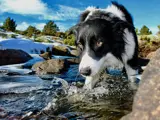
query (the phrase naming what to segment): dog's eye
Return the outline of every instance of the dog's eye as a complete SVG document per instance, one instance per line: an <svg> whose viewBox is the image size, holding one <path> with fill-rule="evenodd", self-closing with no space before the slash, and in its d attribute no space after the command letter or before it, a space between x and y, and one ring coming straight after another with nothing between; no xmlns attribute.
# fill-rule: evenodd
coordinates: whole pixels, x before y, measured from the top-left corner
<svg viewBox="0 0 160 120"><path fill-rule="evenodd" d="M96 44L97 47L101 47L103 43L102 41L97 41Z"/></svg>

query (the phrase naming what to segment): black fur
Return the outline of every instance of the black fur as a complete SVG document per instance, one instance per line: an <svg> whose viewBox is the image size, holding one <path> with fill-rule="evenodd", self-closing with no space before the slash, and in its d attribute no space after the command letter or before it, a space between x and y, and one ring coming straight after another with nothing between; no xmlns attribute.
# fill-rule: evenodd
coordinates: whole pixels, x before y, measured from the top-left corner
<svg viewBox="0 0 160 120"><path fill-rule="evenodd" d="M123 62L122 59L122 55L126 52L125 49L125 45L127 44L124 39L124 29L126 29L127 28L133 35L134 36L135 48L133 57L129 60L128 60L127 64L134 69L138 68L137 67L138 50L138 46L137 37L135 32L132 18L130 14L126 9L125 7L121 5L116 2L112 2L113 5L117 6L117 8L121 10L124 14L126 19L126 21L121 20L121 19L114 15L110 12L105 12L97 9L97 11L92 14L86 21L86 18L90 12L88 10L83 13L82 14L80 18L80 22L77 26L75 30L76 36L76 45L81 49L82 53L85 52L86 48L86 46L89 47L89 54L93 59L98 60L100 59L108 53L112 53L115 57ZM98 41L99 42L103 42L101 46L97 46Z"/></svg>
<svg viewBox="0 0 160 120"><path fill-rule="evenodd" d="M124 6L120 4L115 1L112 1L112 4L118 7L124 14L126 19L129 23L133 25L133 20L131 15Z"/></svg>
<svg viewBox="0 0 160 120"><path fill-rule="evenodd" d="M84 11L80 16L80 22L86 21L85 20L86 18L90 12L91 11Z"/></svg>

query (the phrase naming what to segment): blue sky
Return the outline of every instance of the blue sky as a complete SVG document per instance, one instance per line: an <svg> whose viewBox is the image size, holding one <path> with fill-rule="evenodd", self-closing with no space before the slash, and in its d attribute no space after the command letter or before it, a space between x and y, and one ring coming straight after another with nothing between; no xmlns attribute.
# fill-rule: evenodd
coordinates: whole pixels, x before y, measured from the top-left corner
<svg viewBox="0 0 160 120"><path fill-rule="evenodd" d="M79 14L89 6L98 6L101 8L106 8L111 2L111 0L0 0L0 24L3 24L3 22L8 16L16 20L17 25L17 29L23 30L27 28L30 25L32 25L38 28L38 29L42 29L46 22L50 20L53 20L59 27L61 31L65 31L66 30L70 27L77 23L79 15ZM117 1L125 6L129 11L132 15L134 19L134 23L136 27L140 29L143 25L147 25L151 30L155 34L158 30L157 25L159 25L160 23L160 0L115 0Z"/></svg>

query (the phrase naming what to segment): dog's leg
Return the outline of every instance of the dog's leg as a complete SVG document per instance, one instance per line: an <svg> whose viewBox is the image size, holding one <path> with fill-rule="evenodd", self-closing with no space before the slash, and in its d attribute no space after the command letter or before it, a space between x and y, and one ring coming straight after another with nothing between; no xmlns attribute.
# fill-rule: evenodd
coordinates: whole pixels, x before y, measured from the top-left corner
<svg viewBox="0 0 160 120"><path fill-rule="evenodd" d="M100 80L100 75L95 75L97 76L90 76L86 77L84 88L85 89L93 89L98 81Z"/></svg>
<svg viewBox="0 0 160 120"><path fill-rule="evenodd" d="M125 67L128 78L130 80L130 84L133 89L137 89L138 85L137 87L136 81L137 81L138 70L132 68L130 65L126 64L125 63Z"/></svg>

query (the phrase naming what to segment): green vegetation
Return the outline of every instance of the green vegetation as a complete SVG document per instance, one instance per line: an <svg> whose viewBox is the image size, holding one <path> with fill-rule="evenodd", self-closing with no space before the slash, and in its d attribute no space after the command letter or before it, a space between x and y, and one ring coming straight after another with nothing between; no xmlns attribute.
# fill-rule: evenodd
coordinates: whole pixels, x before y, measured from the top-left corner
<svg viewBox="0 0 160 120"><path fill-rule="evenodd" d="M139 35L139 31L137 27L135 30L137 35Z"/></svg>
<svg viewBox="0 0 160 120"><path fill-rule="evenodd" d="M5 38L7 38L7 34L3 33L0 33L0 37Z"/></svg>
<svg viewBox="0 0 160 120"><path fill-rule="evenodd" d="M64 40L64 44L66 44L71 46L75 46L75 36L73 34L69 35L66 33L67 34L65 39Z"/></svg>
<svg viewBox="0 0 160 120"><path fill-rule="evenodd" d="M38 42L42 42L49 43L53 43L51 41L43 38L38 38L40 37L37 38L33 41Z"/></svg>
<svg viewBox="0 0 160 120"><path fill-rule="evenodd" d="M140 30L140 35L148 35L152 34L152 33L147 26L143 25L143 26Z"/></svg>
<svg viewBox="0 0 160 120"><path fill-rule="evenodd" d="M11 39L12 38L16 38L18 36L15 34L10 34Z"/></svg>
<svg viewBox="0 0 160 120"><path fill-rule="evenodd" d="M55 35L56 33L57 31L58 33L59 29L57 25L52 21L49 21L44 27L42 31L42 34L47 35Z"/></svg>
<svg viewBox="0 0 160 120"><path fill-rule="evenodd" d="M157 34L160 38L160 25L156 26L158 27L158 31Z"/></svg>
<svg viewBox="0 0 160 120"><path fill-rule="evenodd" d="M16 29L16 25L17 26L15 21L9 17L8 17L3 24L3 28L7 31L12 31L13 33Z"/></svg>
<svg viewBox="0 0 160 120"><path fill-rule="evenodd" d="M30 26L24 31L24 35L26 35L28 37L32 37L33 35L37 36L36 35L41 33L41 31L32 26Z"/></svg>

